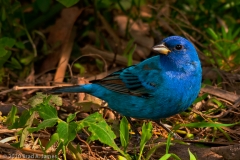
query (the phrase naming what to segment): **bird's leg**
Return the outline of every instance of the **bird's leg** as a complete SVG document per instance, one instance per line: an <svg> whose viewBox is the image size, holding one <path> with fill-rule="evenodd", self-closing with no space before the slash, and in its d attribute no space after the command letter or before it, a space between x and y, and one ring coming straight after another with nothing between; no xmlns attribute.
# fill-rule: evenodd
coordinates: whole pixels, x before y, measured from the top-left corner
<svg viewBox="0 0 240 160"><path fill-rule="evenodd" d="M157 120L153 121L155 122L160 126L163 128L169 133L173 132L173 131L164 125L161 121L162 120ZM179 139L179 140L183 138L176 133L173 133L174 140L175 139Z"/></svg>
<svg viewBox="0 0 240 160"><path fill-rule="evenodd" d="M132 128L134 132L135 132L137 137L137 141L139 141L140 143L141 136L136 127L134 126L132 121L130 117L126 117Z"/></svg>

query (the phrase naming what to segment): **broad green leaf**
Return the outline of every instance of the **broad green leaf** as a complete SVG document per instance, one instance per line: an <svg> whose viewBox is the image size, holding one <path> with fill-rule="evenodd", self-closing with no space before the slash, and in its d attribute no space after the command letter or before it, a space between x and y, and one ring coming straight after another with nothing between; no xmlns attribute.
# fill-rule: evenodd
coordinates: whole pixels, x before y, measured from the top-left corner
<svg viewBox="0 0 240 160"><path fill-rule="evenodd" d="M118 3L119 4L114 7L119 8L126 12L127 12L127 10L131 8L131 6L132 2L127 0L119 0L117 1Z"/></svg>
<svg viewBox="0 0 240 160"><path fill-rule="evenodd" d="M51 103L58 105L56 106L61 106L62 104L62 98L61 98L56 95L47 96L47 95L40 93L42 92L37 92L37 94L29 99L28 102L32 107L34 107L44 102L44 105L50 105L48 104L50 100L50 104L53 104ZM45 100L45 101L43 100L47 98L49 100Z"/></svg>
<svg viewBox="0 0 240 160"><path fill-rule="evenodd" d="M181 158L176 155L177 154L171 153L171 157L172 157L176 160L181 160Z"/></svg>
<svg viewBox="0 0 240 160"><path fill-rule="evenodd" d="M15 43L15 46L20 49L25 49L25 46L23 42L19 41Z"/></svg>
<svg viewBox="0 0 240 160"><path fill-rule="evenodd" d="M58 118L50 118L52 119L47 119L45 120L36 127L32 128L29 128L28 131L32 133L33 132L38 131L42 129L46 129L45 128L54 126L57 122L58 120Z"/></svg>
<svg viewBox="0 0 240 160"><path fill-rule="evenodd" d="M34 55L32 54L30 55L29 55L26 57L24 57L20 58L20 62L25 65L29 65L32 61L33 63L34 57Z"/></svg>
<svg viewBox="0 0 240 160"><path fill-rule="evenodd" d="M42 12L46 12L49 8L51 3L51 0L36 0L36 3L38 7Z"/></svg>
<svg viewBox="0 0 240 160"><path fill-rule="evenodd" d="M17 69L22 69L22 66L21 65L16 58L12 57L11 58L11 64L12 68Z"/></svg>
<svg viewBox="0 0 240 160"><path fill-rule="evenodd" d="M52 146L55 142L59 141L59 137L58 133L55 133L51 136L50 140L46 146L45 149L46 150Z"/></svg>
<svg viewBox="0 0 240 160"><path fill-rule="evenodd" d="M2 46L0 46L0 58L5 57L3 56L7 56L5 55L9 52L6 50L4 50L6 49Z"/></svg>
<svg viewBox="0 0 240 160"><path fill-rule="evenodd" d="M67 120L68 123L74 120L76 116L76 114L79 112L76 112L73 114L68 115Z"/></svg>
<svg viewBox="0 0 240 160"><path fill-rule="evenodd" d="M166 154L162 156L159 160L168 160L171 156L171 154Z"/></svg>
<svg viewBox="0 0 240 160"><path fill-rule="evenodd" d="M4 47L0 45L0 68L2 68L2 67L9 58L11 55L12 54L11 51L5 50L5 48Z"/></svg>
<svg viewBox="0 0 240 160"><path fill-rule="evenodd" d="M25 126L26 126L26 124L29 118L31 117L32 113L31 113L27 110L25 111L24 111L20 117L21 118L19 118L15 120L15 124L14 122L11 126L8 127L9 129L22 128Z"/></svg>
<svg viewBox="0 0 240 160"><path fill-rule="evenodd" d="M70 7L77 3L78 3L79 0L56 0L65 6L68 7Z"/></svg>
<svg viewBox="0 0 240 160"><path fill-rule="evenodd" d="M188 147L189 157L190 155L190 160L196 160L196 158L192 153Z"/></svg>
<svg viewBox="0 0 240 160"><path fill-rule="evenodd" d="M79 122L78 127L78 131L85 127L88 127L88 130L92 133L90 139L91 141L98 140L103 143L106 144L122 154L123 155L128 159L130 159L130 156L124 153L116 144L114 140L116 137L116 136L109 126L105 121L102 116L102 115L96 112L96 113L91 114L91 115Z"/></svg>
<svg viewBox="0 0 240 160"><path fill-rule="evenodd" d="M152 128L152 123L150 122L146 124L144 123L142 127L142 132L140 146L140 150L144 150L143 149L148 140L150 140L150 139L152 136L152 130L153 126Z"/></svg>
<svg viewBox="0 0 240 160"><path fill-rule="evenodd" d="M19 148L22 148L24 145L25 141L28 136L29 132L28 131L29 126L25 126L27 127L23 128L20 136L20 142L19 140L20 144L19 142Z"/></svg>
<svg viewBox="0 0 240 160"><path fill-rule="evenodd" d="M144 123L142 127L142 132L140 146L140 151L138 159L140 160L142 156L143 150L145 146L145 145L147 142L152 136L152 128L153 130L152 123L150 122L147 124Z"/></svg>
<svg viewBox="0 0 240 160"><path fill-rule="evenodd" d="M118 155L118 160L128 160L126 158L120 155Z"/></svg>
<svg viewBox="0 0 240 160"><path fill-rule="evenodd" d="M129 143L129 134L128 121L126 117L124 116L121 121L120 124L120 137L121 145L124 147L125 151Z"/></svg>
<svg viewBox="0 0 240 160"><path fill-rule="evenodd" d="M67 125L69 125L68 130L69 132L68 136L68 140L69 142L74 140L76 136L77 132L77 123L75 122L71 122Z"/></svg>
<svg viewBox="0 0 240 160"><path fill-rule="evenodd" d="M0 46L5 47L9 47L10 48L14 46L16 42L16 40L12 38L7 37L3 37L1 38L0 39Z"/></svg>
<svg viewBox="0 0 240 160"><path fill-rule="evenodd" d="M35 113L36 115L35 111L27 120L25 126L27 127L24 127L20 136L20 147L21 149L24 145L25 141L28 136L29 132L28 130L32 125L33 121L35 117Z"/></svg>
<svg viewBox="0 0 240 160"><path fill-rule="evenodd" d="M43 103L43 99L47 97L47 96L41 93L37 92L35 96L31 97L28 101L29 105L33 107L37 106L39 104Z"/></svg>
<svg viewBox="0 0 240 160"><path fill-rule="evenodd" d="M11 125L15 123L16 118L17 108L16 106L12 106L11 110L8 114L6 122L7 125Z"/></svg>
<svg viewBox="0 0 240 160"><path fill-rule="evenodd" d="M58 106L62 106L62 98L57 95L51 95L50 102L51 103L52 103Z"/></svg>
<svg viewBox="0 0 240 160"><path fill-rule="evenodd" d="M43 104L40 104L36 107L33 109L38 112L41 118L43 118L45 120L47 119L58 118L57 112L56 108L53 107L49 105L46 105L42 103Z"/></svg>
<svg viewBox="0 0 240 160"><path fill-rule="evenodd" d="M92 134L90 138L92 141L97 140L101 141L101 142L110 146L114 148L118 148L114 141L114 140L116 137L116 136L113 132L109 126L102 117L101 114L97 113L94 113L89 116L82 121L81 121L84 126L87 127L88 127L88 129Z"/></svg>
<svg viewBox="0 0 240 160"><path fill-rule="evenodd" d="M172 154L166 154L159 159L160 160L167 160L171 157L176 160L181 160L180 157L179 158L176 154L170 153Z"/></svg>
<svg viewBox="0 0 240 160"><path fill-rule="evenodd" d="M57 128L57 132L59 136L59 138L64 145L66 145L66 142L68 142L68 124L66 122L62 121L60 123L59 121Z"/></svg>
<svg viewBox="0 0 240 160"><path fill-rule="evenodd" d="M63 142L64 145L66 145L75 138L77 133L76 128L77 130L77 126L76 122L67 123L63 121L60 121L58 124L57 128L57 132L59 136L59 140L62 142Z"/></svg>

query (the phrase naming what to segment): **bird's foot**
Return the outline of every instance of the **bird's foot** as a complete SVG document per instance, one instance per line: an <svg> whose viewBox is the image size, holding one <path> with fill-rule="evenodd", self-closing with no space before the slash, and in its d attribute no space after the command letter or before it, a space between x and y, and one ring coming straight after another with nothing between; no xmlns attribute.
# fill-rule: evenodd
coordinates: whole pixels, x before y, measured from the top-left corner
<svg viewBox="0 0 240 160"><path fill-rule="evenodd" d="M154 121L163 128L169 133L172 133L173 134L173 138L177 140L182 140L183 138L176 133L175 133L170 129L164 125L161 121Z"/></svg>

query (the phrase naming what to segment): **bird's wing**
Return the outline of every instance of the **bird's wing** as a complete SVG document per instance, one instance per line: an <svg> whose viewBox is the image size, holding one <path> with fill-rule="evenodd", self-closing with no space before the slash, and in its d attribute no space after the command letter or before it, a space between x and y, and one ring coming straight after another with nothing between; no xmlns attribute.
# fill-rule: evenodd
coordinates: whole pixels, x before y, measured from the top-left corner
<svg viewBox="0 0 240 160"><path fill-rule="evenodd" d="M147 98L153 96L149 93L151 93L151 90L150 89L146 89L143 82L140 80L139 76L133 73L132 70L135 66L131 66L127 68L125 68L123 69L115 72L102 79L90 81L92 83L98 84L110 90L121 93L126 94L128 94L136 96L145 97Z"/></svg>

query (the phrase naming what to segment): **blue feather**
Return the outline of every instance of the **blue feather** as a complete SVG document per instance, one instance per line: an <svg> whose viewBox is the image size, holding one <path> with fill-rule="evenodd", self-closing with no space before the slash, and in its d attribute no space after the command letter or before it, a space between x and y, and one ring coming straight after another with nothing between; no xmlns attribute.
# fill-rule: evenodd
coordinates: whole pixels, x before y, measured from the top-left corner
<svg viewBox="0 0 240 160"><path fill-rule="evenodd" d="M91 81L91 84L81 85L82 86L62 87L55 88L50 91L54 93L67 92L84 92L102 99L108 102L110 108L125 116L144 119L156 119L165 118L186 110L193 102L196 98L200 90L202 74L201 65L196 50L191 42L184 38L179 36L172 36L165 39L153 48L158 55L145 60L139 64L131 66L113 73L103 79Z"/></svg>

